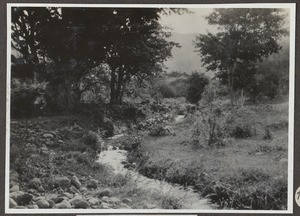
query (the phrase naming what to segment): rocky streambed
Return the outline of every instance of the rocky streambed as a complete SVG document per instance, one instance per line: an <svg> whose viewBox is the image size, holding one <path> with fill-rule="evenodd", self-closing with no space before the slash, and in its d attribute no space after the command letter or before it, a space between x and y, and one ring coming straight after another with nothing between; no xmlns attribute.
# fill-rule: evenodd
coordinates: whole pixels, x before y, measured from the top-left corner
<svg viewBox="0 0 300 216"><path fill-rule="evenodd" d="M197 192L194 192L192 188L188 188L178 185L174 185L164 181L153 179L148 178L138 173L137 171L125 168L124 163L125 165L127 154L126 150L113 149L110 145L107 150L100 153L98 161L100 163L109 165L113 168L115 173L118 173L124 175L130 175L132 180L132 181L136 183L137 187L142 188L146 190L150 190L154 192L156 191L164 194L168 194L173 196L180 200L183 204L183 209L212 209L215 207L211 204L210 204L208 199L201 198Z"/></svg>

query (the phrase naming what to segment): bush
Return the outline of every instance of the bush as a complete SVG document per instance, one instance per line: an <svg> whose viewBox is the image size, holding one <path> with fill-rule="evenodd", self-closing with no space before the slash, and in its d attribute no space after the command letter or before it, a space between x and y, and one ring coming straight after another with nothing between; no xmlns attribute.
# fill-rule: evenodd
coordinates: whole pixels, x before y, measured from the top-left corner
<svg viewBox="0 0 300 216"><path fill-rule="evenodd" d="M245 107L240 108L231 112L229 117L227 121L227 130L230 136L236 138L246 138L251 137L257 134L257 129L256 131L257 125L255 124L255 120L259 118L258 117L255 112L253 112L250 108L245 106Z"/></svg>
<svg viewBox="0 0 300 216"><path fill-rule="evenodd" d="M187 90L187 94L186 98L190 103L197 104L198 102L201 98L203 91L204 93L205 86L209 84L209 80L208 79L204 74L200 74L196 72L194 72L189 79L189 86Z"/></svg>
<svg viewBox="0 0 300 216"><path fill-rule="evenodd" d="M123 141L122 140L121 147L125 150L126 150L130 151L138 149L141 145L142 138L140 136L128 135L126 136L125 137Z"/></svg>
<svg viewBox="0 0 300 216"><path fill-rule="evenodd" d="M46 105L46 101L45 99L47 83L43 82L39 83L35 83L34 81L30 80L21 81L15 78L16 79L12 79L11 88L11 114L13 118L28 117L41 113L41 112Z"/></svg>
<svg viewBox="0 0 300 216"><path fill-rule="evenodd" d="M99 153L100 153L101 149L103 145L103 141L100 136L100 135L94 132L90 131L82 138L82 140L83 144L87 146L93 150Z"/></svg>
<svg viewBox="0 0 300 216"><path fill-rule="evenodd" d="M172 98L176 97L176 93L174 88L170 86L165 83L161 84L159 87L159 91L164 98Z"/></svg>

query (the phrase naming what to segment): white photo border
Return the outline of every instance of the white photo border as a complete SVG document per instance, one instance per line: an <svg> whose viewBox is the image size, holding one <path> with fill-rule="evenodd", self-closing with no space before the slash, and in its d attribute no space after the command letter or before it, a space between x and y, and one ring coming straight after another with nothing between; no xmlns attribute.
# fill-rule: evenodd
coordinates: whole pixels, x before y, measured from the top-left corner
<svg viewBox="0 0 300 216"><path fill-rule="evenodd" d="M137 214L142 213L146 214L159 213L165 214L174 213L183 213L187 214L194 213L220 213L239 214L243 213L260 214L293 214L293 195L294 159L294 128L295 80L295 59L296 13L296 3L264 3L214 4L90 4L38 3L7 3L7 74L6 115L6 150L5 154L6 158L5 173L5 213L8 214L109 214L117 213L120 214ZM54 7L86 7L109 8L193 8L274 8L282 8L289 9L290 24L289 28L290 32L290 40L289 71L289 111L288 134L288 191L287 210L222 210L188 209L173 210L159 209L13 209L9 208L9 189L10 145L10 97L11 69L11 7L47 7L49 6Z"/></svg>

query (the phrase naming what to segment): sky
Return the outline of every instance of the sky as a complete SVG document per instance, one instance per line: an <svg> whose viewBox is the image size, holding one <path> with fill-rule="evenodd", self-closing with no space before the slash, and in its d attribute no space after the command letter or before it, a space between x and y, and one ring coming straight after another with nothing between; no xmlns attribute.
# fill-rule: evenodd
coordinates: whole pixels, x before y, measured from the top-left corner
<svg viewBox="0 0 300 216"><path fill-rule="evenodd" d="M207 33L207 31L212 32L212 31L216 31L216 27L214 26L209 26L205 18L208 15L213 11L213 9L207 8L190 8L191 14L187 14L177 15L179 14L163 15L161 18L160 22L163 26L167 26L172 28L173 30L172 31L185 34L190 33Z"/></svg>

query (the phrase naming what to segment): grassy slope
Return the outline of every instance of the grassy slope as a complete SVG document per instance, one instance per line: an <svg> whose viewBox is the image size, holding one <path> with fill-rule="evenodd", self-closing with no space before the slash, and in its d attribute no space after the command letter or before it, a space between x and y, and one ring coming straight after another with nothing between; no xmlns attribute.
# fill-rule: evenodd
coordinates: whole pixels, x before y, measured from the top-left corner
<svg viewBox="0 0 300 216"><path fill-rule="evenodd" d="M189 139L191 120L187 120L179 124L173 124L177 136L167 136L159 138L150 136L146 137L140 150L139 154L149 157L146 163L140 165L140 171L146 175L156 178L161 178L173 182L182 184L193 185L205 195L218 192L220 196L220 188L216 189L215 185L221 185L222 191L226 190L226 195L221 196L226 201L214 200L224 207L243 208L263 208L263 204L266 208L286 209L286 200L287 164L283 158L287 158L287 129L286 125L287 119L287 103L264 106L253 106L250 108L258 114L257 118L252 122L264 122L271 127L273 135L272 140L264 140L261 135L244 139L235 139L230 145L220 148L213 148L195 149L188 142ZM246 201L241 200L242 204L233 201L232 196L236 196ZM259 198L259 194L264 192L271 196L268 198ZM258 200L257 203L249 203L250 197ZM271 192L267 190L279 190ZM228 191L234 190L233 194ZM272 198L274 194L277 196Z"/></svg>

